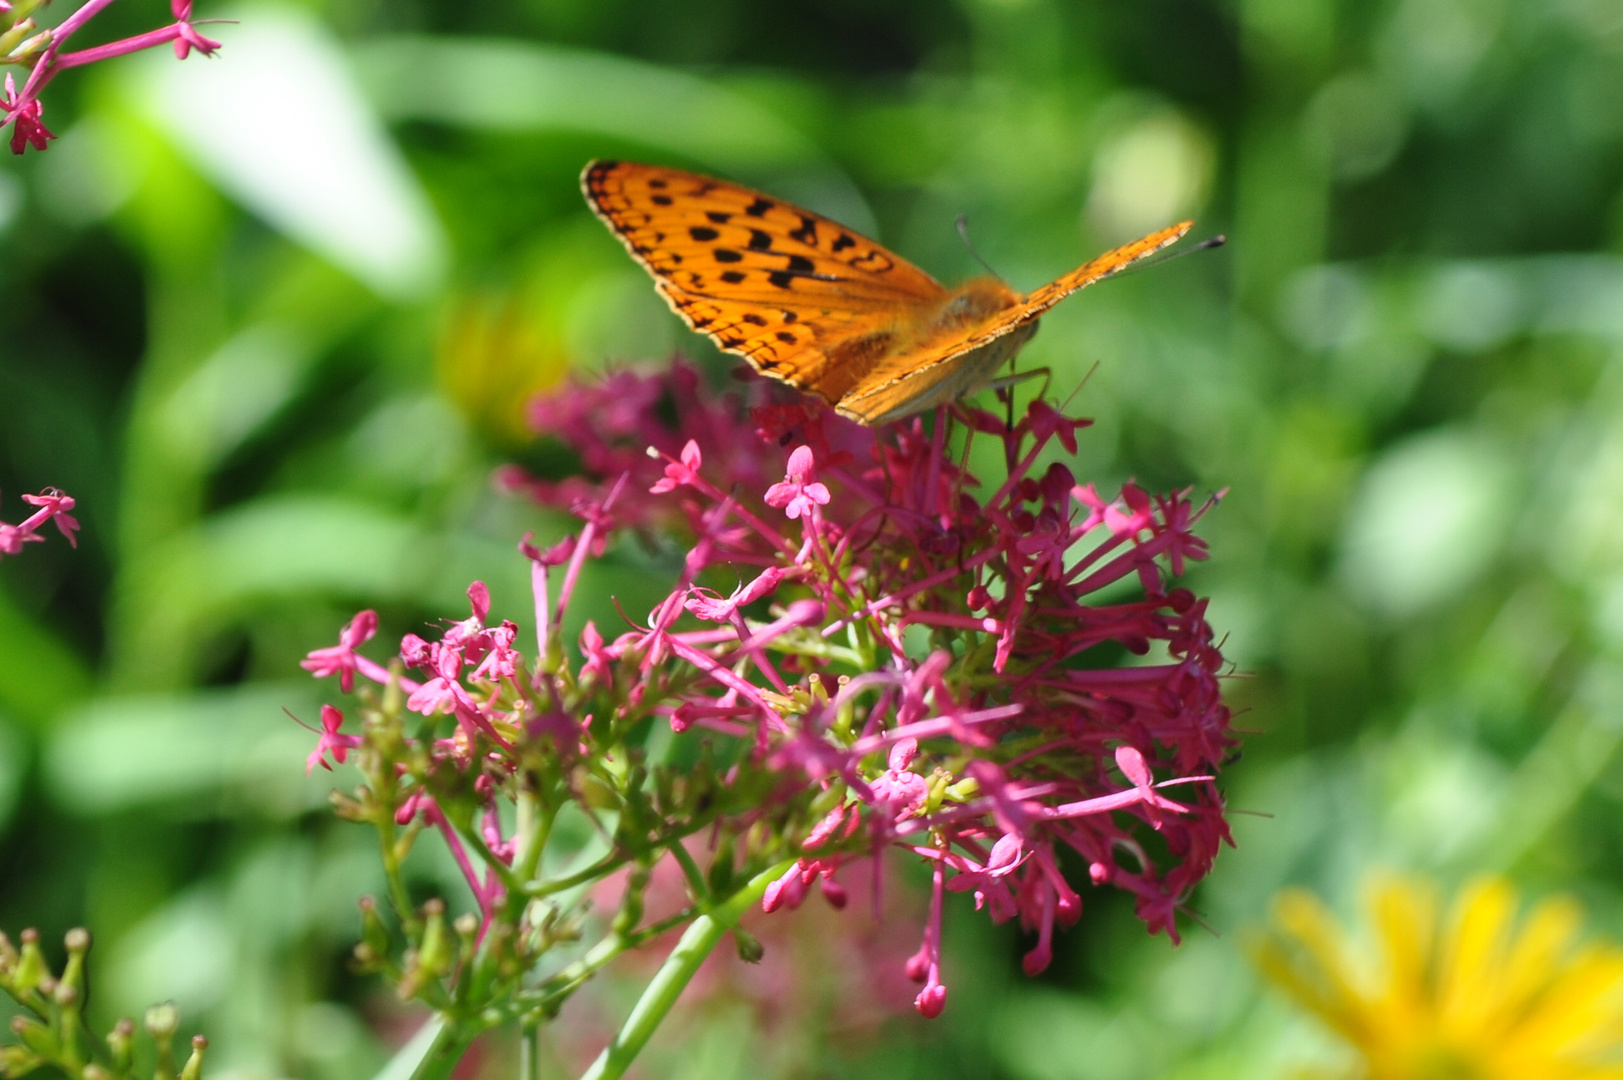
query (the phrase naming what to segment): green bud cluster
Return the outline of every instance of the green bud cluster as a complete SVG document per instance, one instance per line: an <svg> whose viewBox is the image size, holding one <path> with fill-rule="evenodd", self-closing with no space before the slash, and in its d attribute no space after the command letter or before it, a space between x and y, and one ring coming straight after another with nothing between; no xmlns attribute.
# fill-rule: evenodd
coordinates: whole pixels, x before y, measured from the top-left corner
<svg viewBox="0 0 1623 1080"><path fill-rule="evenodd" d="M31 14L45 6L48 0L15 0L7 11L0 12L0 63L31 66L54 38L51 29L39 30Z"/></svg>
<svg viewBox="0 0 1623 1080"><path fill-rule="evenodd" d="M128 1019L117 1020L100 1045L85 1024L83 1012L88 982L87 960L92 935L80 927L65 934L66 960L60 973L53 972L40 947L37 930L23 930L16 945L0 931L0 988L26 1011L11 1020L10 1028L17 1041L0 1047L0 1078L20 1077L46 1067L53 1067L69 1078L89 1080L200 1080L207 1041L201 1034L191 1039L191 1053L177 1073L172 1043L179 1026L179 1012L171 1002L148 1009L143 1024L155 1047L151 1069L136 1068L135 1025Z"/></svg>

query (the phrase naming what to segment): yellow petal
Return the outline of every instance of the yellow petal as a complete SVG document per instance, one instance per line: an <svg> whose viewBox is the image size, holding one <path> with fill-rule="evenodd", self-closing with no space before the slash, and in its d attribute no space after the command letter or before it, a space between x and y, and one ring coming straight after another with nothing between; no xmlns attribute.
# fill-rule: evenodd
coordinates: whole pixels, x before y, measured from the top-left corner
<svg viewBox="0 0 1623 1080"><path fill-rule="evenodd" d="M1429 982L1436 917L1436 893L1419 883L1393 877L1381 877L1368 890L1367 905L1382 945L1387 983L1384 1006L1406 1015L1430 1011L1431 988Z"/></svg>
<svg viewBox="0 0 1623 1080"><path fill-rule="evenodd" d="M1515 893L1502 878L1480 878L1467 885L1456 902L1450 928L1441 944L1437 976L1436 997L1439 1019L1447 1031L1467 1037L1481 1026L1484 1015L1491 1010L1498 988L1498 977L1502 969L1510 921L1515 909Z"/></svg>
<svg viewBox="0 0 1623 1080"><path fill-rule="evenodd" d="M1499 978L1495 1015L1489 1019L1492 1024L1511 1025L1529 1009L1530 1005L1561 972L1564 958L1578 932L1582 917L1581 907L1570 898L1557 897L1543 900L1528 915L1510 951Z"/></svg>

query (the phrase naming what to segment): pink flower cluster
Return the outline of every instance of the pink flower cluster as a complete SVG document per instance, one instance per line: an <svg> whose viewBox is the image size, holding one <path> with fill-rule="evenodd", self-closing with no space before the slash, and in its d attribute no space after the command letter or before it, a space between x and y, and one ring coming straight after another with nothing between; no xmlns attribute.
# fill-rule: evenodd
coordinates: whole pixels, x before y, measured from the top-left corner
<svg viewBox="0 0 1623 1080"><path fill-rule="evenodd" d="M21 155L29 145L42 152L55 136L42 121L43 106L38 96L60 71L171 43L178 59L186 59L193 49L208 57L220 48L220 43L200 35L192 18L192 0L171 0L172 25L90 48L65 53L61 51L71 37L113 0L88 0L56 27L31 34L35 23L22 12L38 7L38 0L25 3L0 0L0 18L5 24L5 33L0 38L0 48L7 49L0 61L29 65L30 73L20 92L9 72L4 79L4 95L0 97L0 128L12 124L11 151Z"/></svg>
<svg viewBox="0 0 1623 1080"><path fill-rule="evenodd" d="M723 783L769 794L736 816L780 831L781 851L799 858L765 893L766 911L797 907L814 883L836 908L847 902L838 874L847 862L898 848L928 862L934 886L921 947L907 964L922 1015L937 1016L947 1000L940 959L944 892L970 892L995 922L1016 919L1037 938L1023 965L1033 975L1051 962L1054 930L1080 918L1083 899L1062 868L1066 848L1087 867L1087 884L1129 890L1146 925L1177 938L1175 914L1230 839L1215 775L1234 743L1219 683L1225 664L1205 617L1206 601L1170 583L1207 550L1191 530L1205 510L1182 492L1153 497L1130 483L1109 499L1053 458L1087 425L1038 402L1011 428L991 413L960 407L874 431L851 424L813 403L758 403L745 423L738 400L706 394L694 370L680 365L665 375L617 374L596 385L572 386L535 404L533 422L579 455L580 473L556 482L505 469L503 484L582 518L583 528L546 552L524 545L532 561L539 654L533 667L514 652L514 626L487 627L484 587L471 589L475 613L432 644L408 635L399 659L430 677L399 683L417 712L454 715L456 727L437 752L464 762L517 762L537 742L565 761L593 753L600 732L645 714L742 748ZM580 668L573 673L554 640L585 559L602 556L619 532L682 537L686 553L671 593L611 641L589 623L579 637ZM313 653L305 665L317 674L385 681L389 674L354 651L376 626L363 611L336 648ZM1013 465L999 483L983 486L967 467L973 442L985 438ZM486 911L502 884L460 857ZM350 740L324 714L323 750L342 760ZM485 815L486 844L495 851L504 843L492 802ZM549 573L564 568L556 604L549 599ZM413 796L400 813L423 813L429 795Z"/></svg>
<svg viewBox="0 0 1623 1080"><path fill-rule="evenodd" d="M18 555L27 542L41 542L45 539L37 531L51 521L71 545L76 547L76 532L80 526L70 512L76 505L74 498L54 489L48 489L38 495L23 495L24 501L39 508L17 526L0 522L0 557Z"/></svg>

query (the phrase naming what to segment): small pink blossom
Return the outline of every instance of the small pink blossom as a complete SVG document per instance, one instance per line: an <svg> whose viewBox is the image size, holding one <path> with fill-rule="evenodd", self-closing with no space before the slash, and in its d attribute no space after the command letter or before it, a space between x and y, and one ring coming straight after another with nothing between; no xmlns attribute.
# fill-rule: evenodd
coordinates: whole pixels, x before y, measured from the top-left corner
<svg viewBox="0 0 1623 1080"><path fill-rule="evenodd" d="M429 649L429 669L433 676L409 696L406 708L424 715L457 711L461 708L473 709L473 703L459 681L464 659L457 649L441 645L431 645Z"/></svg>
<svg viewBox="0 0 1623 1080"><path fill-rule="evenodd" d="M375 635L378 625L377 613L369 609L360 612L341 629L339 645L311 651L300 665L318 678L339 674L341 687L346 694L353 691L354 676L360 659L355 649Z"/></svg>
<svg viewBox="0 0 1623 1080"><path fill-rule="evenodd" d="M725 600L711 590L695 587L683 605L701 619L720 622L729 620L737 610L771 594L788 575L789 571L776 567L769 567L754 579L738 588Z"/></svg>
<svg viewBox="0 0 1623 1080"><path fill-rule="evenodd" d="M684 446L679 461L673 461L666 465L664 476L649 489L651 494L660 494L674 490L679 487L693 484L697 479L697 473L702 464L702 456L697 440L690 439Z"/></svg>
<svg viewBox="0 0 1623 1080"><path fill-rule="evenodd" d="M36 98L25 100L19 98L13 77L9 72L4 81L4 96L0 98L0 105L6 109L6 117L13 125L10 146L13 154L21 155L29 145L40 151L45 150L49 142L57 137L42 122L43 103Z"/></svg>
<svg viewBox="0 0 1623 1080"><path fill-rule="evenodd" d="M324 760L329 754L338 764L346 761L349 750L362 744L363 739L359 736L341 734L339 730L343 722L343 713L329 705L323 705L321 711L322 732L316 747L307 758L307 776L318 765L330 771L332 767Z"/></svg>
<svg viewBox="0 0 1623 1080"><path fill-rule="evenodd" d="M77 503L72 497L52 488L38 495L23 495L24 501L39 508L16 526L0 522L0 556L18 555L26 543L43 542L44 538L37 531L48 521L54 521L58 530L71 546L77 547L76 533L80 526L77 520L69 513Z"/></svg>
<svg viewBox="0 0 1623 1080"><path fill-rule="evenodd" d="M811 516L816 506L827 505L831 499L829 489L822 483L814 481L814 457L810 447L802 445L791 454L788 462L786 480L773 485L766 492L765 501L768 506L785 510L786 515L791 519Z"/></svg>

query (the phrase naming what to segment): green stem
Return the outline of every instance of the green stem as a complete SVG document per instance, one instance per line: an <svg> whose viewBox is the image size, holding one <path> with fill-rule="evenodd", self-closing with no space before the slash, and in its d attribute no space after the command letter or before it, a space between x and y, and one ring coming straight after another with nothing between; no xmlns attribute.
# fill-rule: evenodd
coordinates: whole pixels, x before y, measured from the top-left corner
<svg viewBox="0 0 1623 1080"><path fill-rule="evenodd" d="M666 1016L705 959L748 908L760 901L768 886L784 874L793 862L786 860L761 873L714 911L695 920L649 985L615 1038L583 1076L581 1080L619 1080Z"/></svg>
<svg viewBox="0 0 1623 1080"><path fill-rule="evenodd" d="M709 900L709 889L705 877L679 838L667 848L676 859L687 879L696 901L702 904Z"/></svg>
<svg viewBox="0 0 1623 1080"><path fill-rule="evenodd" d="M447 1021L443 1015L434 1014L375 1076L373 1080L448 1080L473 1038L473 1033Z"/></svg>
<svg viewBox="0 0 1623 1080"><path fill-rule="evenodd" d="M541 1080L540 1045L540 1030L538 1025L526 1025L521 1028L519 1048L519 1080Z"/></svg>
<svg viewBox="0 0 1623 1080"><path fill-rule="evenodd" d="M594 880L607 874L629 860L630 856L616 849L612 849L597 862L567 877L546 882L534 883L524 890L531 898L540 898L557 893Z"/></svg>

